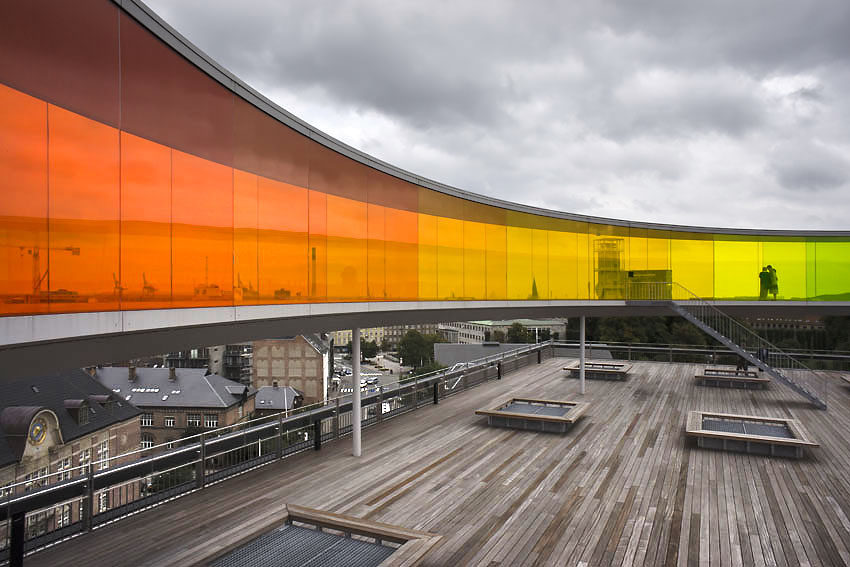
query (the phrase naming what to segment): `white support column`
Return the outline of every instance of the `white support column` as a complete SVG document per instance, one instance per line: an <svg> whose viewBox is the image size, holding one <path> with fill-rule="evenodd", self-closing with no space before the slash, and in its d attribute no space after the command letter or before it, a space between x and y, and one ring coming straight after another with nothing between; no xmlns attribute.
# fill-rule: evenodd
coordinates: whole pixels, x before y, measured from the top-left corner
<svg viewBox="0 0 850 567"><path fill-rule="evenodd" d="M352 350L351 354L352 366L352 428L353 454L356 458L361 456L361 412L360 363L360 328L354 328L352 331Z"/></svg>
<svg viewBox="0 0 850 567"><path fill-rule="evenodd" d="M585 345L586 341L585 324L585 316L581 316L580 319L580 386L581 394L585 395Z"/></svg>

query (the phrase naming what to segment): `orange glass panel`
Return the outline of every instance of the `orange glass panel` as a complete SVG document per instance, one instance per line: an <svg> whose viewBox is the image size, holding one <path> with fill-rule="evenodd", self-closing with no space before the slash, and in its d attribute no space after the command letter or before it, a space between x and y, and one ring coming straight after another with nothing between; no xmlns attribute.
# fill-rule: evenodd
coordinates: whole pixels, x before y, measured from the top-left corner
<svg viewBox="0 0 850 567"><path fill-rule="evenodd" d="M122 132L121 137L121 218L120 296L122 309L168 308L171 304L171 150L165 146Z"/></svg>
<svg viewBox="0 0 850 567"><path fill-rule="evenodd" d="M48 223L47 166L47 104L0 84L0 177L3 188L0 203L0 305L4 313L42 313L47 311L47 284L44 278L47 268Z"/></svg>
<svg viewBox="0 0 850 567"><path fill-rule="evenodd" d="M452 218L437 217L437 291L439 299L461 299L464 293L463 270L463 221Z"/></svg>
<svg viewBox="0 0 850 567"><path fill-rule="evenodd" d="M366 203L332 195L327 196L328 223L328 297L330 301L339 300L361 301L367 298L367 208Z"/></svg>
<svg viewBox="0 0 850 567"><path fill-rule="evenodd" d="M258 223L259 214L258 193L258 176L236 169L234 173L234 291L234 304L255 304L259 302Z"/></svg>
<svg viewBox="0 0 850 567"><path fill-rule="evenodd" d="M119 261L119 138L117 130L49 104L48 109L49 139L49 271L47 277L51 312L113 310L118 308L120 291L118 283Z"/></svg>
<svg viewBox="0 0 850 567"><path fill-rule="evenodd" d="M172 279L173 301L175 306L217 306L233 303L233 174L232 168L174 150L172 154Z"/></svg>
<svg viewBox="0 0 850 567"><path fill-rule="evenodd" d="M309 190L308 194L309 216L309 270L308 274L309 280L309 294L312 301L319 302L326 301L327 297L327 197L325 193Z"/></svg>
<svg viewBox="0 0 850 567"><path fill-rule="evenodd" d="M387 208L385 212L386 256L386 282L388 299L401 300L418 300L418 213L408 211Z"/></svg>
<svg viewBox="0 0 850 567"><path fill-rule="evenodd" d="M486 252L485 256L486 268L486 299L505 299L507 295L507 279L506 246L507 239L505 226L500 224L489 224L485 224L485 238Z"/></svg>
<svg viewBox="0 0 850 567"><path fill-rule="evenodd" d="M463 221L464 262L464 298L469 299L486 299L486 249L485 224L477 222Z"/></svg>
<svg viewBox="0 0 850 567"><path fill-rule="evenodd" d="M387 298L386 281L385 229L385 207L369 203L367 207L367 227L368 233L367 256L367 297L374 300L382 300Z"/></svg>
<svg viewBox="0 0 850 567"><path fill-rule="evenodd" d="M306 189L260 177L259 182L259 292L262 303L303 302L307 299L308 258L308 197Z"/></svg>
<svg viewBox="0 0 850 567"><path fill-rule="evenodd" d="M420 213L418 217L418 295L420 300L432 300L437 298L437 217Z"/></svg>

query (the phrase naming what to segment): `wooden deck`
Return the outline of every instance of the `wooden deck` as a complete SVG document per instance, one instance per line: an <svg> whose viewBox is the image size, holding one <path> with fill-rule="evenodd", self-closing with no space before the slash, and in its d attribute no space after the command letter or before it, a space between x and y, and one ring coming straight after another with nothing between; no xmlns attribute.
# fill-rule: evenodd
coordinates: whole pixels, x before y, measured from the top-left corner
<svg viewBox="0 0 850 567"><path fill-rule="evenodd" d="M107 526L27 558L27 566L108 564L123 565L188 565L192 560L180 551L205 542L215 546L218 534L238 529L279 504L292 503L439 534L442 538L423 566L495 565L850 565L850 393L846 388L832 386L828 411L816 410L780 383L770 390L707 389L695 385L696 364L633 363L631 381L591 382L582 398L577 381L563 379L564 359L552 359L364 431L362 459L350 457L350 438L281 461ZM699 449L684 436L686 416L691 409L798 419L822 446L799 461ZM508 397L530 397L591 402L588 412L565 436L492 428L474 410Z"/></svg>

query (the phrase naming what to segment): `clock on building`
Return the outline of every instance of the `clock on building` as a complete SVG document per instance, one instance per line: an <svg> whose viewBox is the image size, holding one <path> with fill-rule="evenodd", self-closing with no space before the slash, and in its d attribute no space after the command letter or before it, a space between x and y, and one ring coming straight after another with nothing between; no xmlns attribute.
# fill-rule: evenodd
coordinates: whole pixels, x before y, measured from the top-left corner
<svg viewBox="0 0 850 567"><path fill-rule="evenodd" d="M42 418L37 418L32 423L29 430L29 439L32 444L39 445L45 440L47 433L47 422Z"/></svg>

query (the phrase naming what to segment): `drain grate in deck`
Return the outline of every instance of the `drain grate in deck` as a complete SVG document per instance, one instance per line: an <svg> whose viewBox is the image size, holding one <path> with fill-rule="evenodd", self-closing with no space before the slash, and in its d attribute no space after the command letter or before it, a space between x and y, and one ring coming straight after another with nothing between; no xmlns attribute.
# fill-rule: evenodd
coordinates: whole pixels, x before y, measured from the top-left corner
<svg viewBox="0 0 850 567"><path fill-rule="evenodd" d="M565 416L572 408L569 406L558 406L534 404L518 401L514 401L502 408L498 411L534 415L556 416L558 417Z"/></svg>
<svg viewBox="0 0 850 567"><path fill-rule="evenodd" d="M748 421L731 420L721 419L712 419L707 417L703 419L702 426L703 430L752 435L790 439L794 438L793 434L785 424L772 424Z"/></svg>
<svg viewBox="0 0 850 567"><path fill-rule="evenodd" d="M286 567L343 566L376 567L393 553L397 549L378 544L293 525L286 525L261 536L215 561L212 567Z"/></svg>

